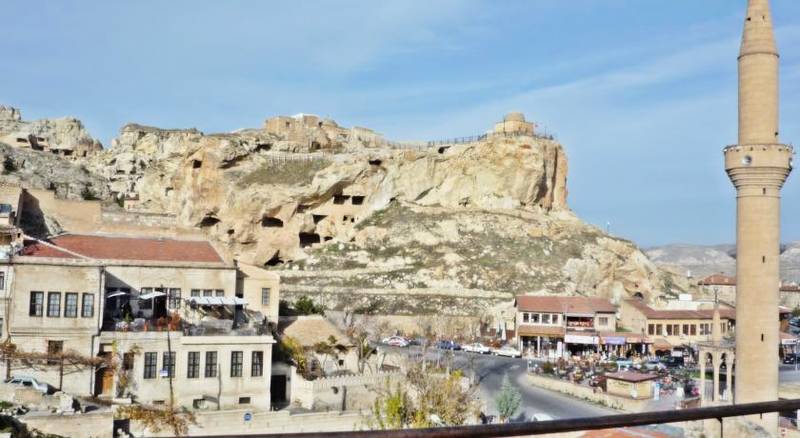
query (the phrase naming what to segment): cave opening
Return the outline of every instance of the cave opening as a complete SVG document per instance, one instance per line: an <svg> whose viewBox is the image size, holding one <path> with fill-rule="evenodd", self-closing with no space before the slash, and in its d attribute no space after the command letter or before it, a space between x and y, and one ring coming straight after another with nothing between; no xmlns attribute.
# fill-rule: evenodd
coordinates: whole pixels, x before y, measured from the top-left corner
<svg viewBox="0 0 800 438"><path fill-rule="evenodd" d="M327 215L313 214L312 216L314 224L318 224L327 217Z"/></svg>
<svg viewBox="0 0 800 438"><path fill-rule="evenodd" d="M366 196L353 196L352 199L352 204L355 205L361 205L364 203L365 197Z"/></svg>
<svg viewBox="0 0 800 438"><path fill-rule="evenodd" d="M285 263L281 260L280 256L280 252L278 250L273 256L273 257L268 260L263 264L266 266L275 266Z"/></svg>
<svg viewBox="0 0 800 438"><path fill-rule="evenodd" d="M261 223L262 227L269 228L281 228L284 226L284 222L280 219L275 217L263 217L261 221Z"/></svg>
<svg viewBox="0 0 800 438"><path fill-rule="evenodd" d="M197 159L193 159L195 160L192 160L192 168L195 169L200 169L202 166L202 161Z"/></svg>
<svg viewBox="0 0 800 438"><path fill-rule="evenodd" d="M304 233L299 233L300 247L308 247L314 244L322 242L321 241L320 235L316 233Z"/></svg>
<svg viewBox="0 0 800 438"><path fill-rule="evenodd" d="M219 223L220 219L217 218L212 216L205 216L201 221L199 225L201 228L205 228L213 226Z"/></svg>

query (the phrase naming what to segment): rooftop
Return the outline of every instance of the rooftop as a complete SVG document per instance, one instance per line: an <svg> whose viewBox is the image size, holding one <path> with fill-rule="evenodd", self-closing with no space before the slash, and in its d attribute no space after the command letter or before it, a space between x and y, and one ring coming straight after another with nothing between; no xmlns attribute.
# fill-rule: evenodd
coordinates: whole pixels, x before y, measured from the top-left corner
<svg viewBox="0 0 800 438"><path fill-rule="evenodd" d="M515 302L518 311L536 311L558 313L578 313L582 314L605 313L616 313L616 307L607 299L592 297L573 296L569 297L549 296L524 296L517 296Z"/></svg>
<svg viewBox="0 0 800 438"><path fill-rule="evenodd" d="M156 238L132 237L114 237L110 236L65 234L45 241L27 240L19 255L37 257L70 258L76 259L83 258L106 260L126 260L166 262L182 262L225 263L217 252L207 241L194 241Z"/></svg>
<svg viewBox="0 0 800 438"><path fill-rule="evenodd" d="M623 381L636 383L650 380L654 380L660 377L656 374L648 374L629 371L622 371L624 372L611 373L607 373L605 376L609 379L619 380Z"/></svg>
<svg viewBox="0 0 800 438"><path fill-rule="evenodd" d="M698 285L705 286L711 286L715 285L726 286L736 286L736 280L734 277L728 276L721 274L715 274L709 276L698 282Z"/></svg>
<svg viewBox="0 0 800 438"><path fill-rule="evenodd" d="M307 315L309 316L285 317L280 317L278 324L278 331L281 336L288 336L298 341L304 347L311 347L319 342L327 342L332 335L340 343L344 345L350 345L348 338L336 327L321 315Z"/></svg>
<svg viewBox="0 0 800 438"><path fill-rule="evenodd" d="M655 309L647 305L638 299L630 299L625 302L640 311L643 315L649 319L696 319L709 320L713 318L713 309L704 309L690 310L686 309L674 310L669 310ZM719 311L721 319L735 319L735 309L727 308L720 308Z"/></svg>

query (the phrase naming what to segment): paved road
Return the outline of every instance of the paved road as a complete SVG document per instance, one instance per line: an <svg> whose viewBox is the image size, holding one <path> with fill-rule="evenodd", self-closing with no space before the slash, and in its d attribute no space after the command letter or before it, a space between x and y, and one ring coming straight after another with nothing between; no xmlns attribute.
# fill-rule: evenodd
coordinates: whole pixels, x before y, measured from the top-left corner
<svg viewBox="0 0 800 438"><path fill-rule="evenodd" d="M462 369L468 377L474 372L479 384L480 395L487 415L497 415L494 399L500 391L504 375L508 375L511 382L516 384L522 396L522 409L518 417L529 419L533 414L544 413L556 419L587 417L617 414L617 411L532 386L526 379L527 365L526 360L475 354L471 353L455 352L453 364L454 368ZM416 347L401 349L388 347L394 352L419 354L420 350ZM445 354L438 351L431 351L428 355L429 360L435 360L438 354Z"/></svg>

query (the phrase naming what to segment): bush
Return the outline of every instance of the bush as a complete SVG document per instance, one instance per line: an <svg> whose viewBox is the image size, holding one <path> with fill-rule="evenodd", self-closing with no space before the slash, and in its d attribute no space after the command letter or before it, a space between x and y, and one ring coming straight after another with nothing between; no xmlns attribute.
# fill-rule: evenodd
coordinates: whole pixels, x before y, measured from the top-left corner
<svg viewBox="0 0 800 438"><path fill-rule="evenodd" d="M543 364L542 369L543 373L546 374L554 374L555 370L555 368L553 364L549 362L547 362Z"/></svg>

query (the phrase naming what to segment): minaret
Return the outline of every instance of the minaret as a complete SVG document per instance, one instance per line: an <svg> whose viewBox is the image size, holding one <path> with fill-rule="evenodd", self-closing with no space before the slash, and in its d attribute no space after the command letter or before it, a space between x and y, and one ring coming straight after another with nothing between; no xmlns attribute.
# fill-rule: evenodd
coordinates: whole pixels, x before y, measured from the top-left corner
<svg viewBox="0 0 800 438"><path fill-rule="evenodd" d="M778 313L779 293L780 197L780 191L792 168L793 149L778 142L779 100L778 93L779 61L768 0L749 0L739 60L739 140L737 145L727 147L724 151L726 170L737 191L737 240L736 363L735 404L778 400L778 363L779 329ZM772 434L777 434L777 414L754 417Z"/></svg>

